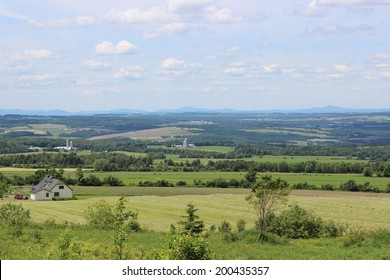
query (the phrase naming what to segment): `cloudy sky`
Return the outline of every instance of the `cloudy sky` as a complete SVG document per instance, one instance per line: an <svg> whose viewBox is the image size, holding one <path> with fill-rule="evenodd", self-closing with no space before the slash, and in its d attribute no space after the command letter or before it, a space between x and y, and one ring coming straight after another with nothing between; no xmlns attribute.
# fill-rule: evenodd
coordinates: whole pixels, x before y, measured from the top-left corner
<svg viewBox="0 0 390 280"><path fill-rule="evenodd" d="M141 1L121 0L102 1L98 0L0 0L0 108L84 110L106 110L124 108L150 110L185 107L249 109L293 109L332 105L353 108L390 108L390 0L220 0L145 0Z"/></svg>

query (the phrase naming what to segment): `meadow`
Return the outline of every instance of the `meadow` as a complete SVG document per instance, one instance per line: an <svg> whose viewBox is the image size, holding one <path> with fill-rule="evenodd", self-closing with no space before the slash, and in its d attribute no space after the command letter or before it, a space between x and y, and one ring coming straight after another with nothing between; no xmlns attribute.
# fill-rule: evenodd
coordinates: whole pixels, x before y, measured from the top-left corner
<svg viewBox="0 0 390 280"><path fill-rule="evenodd" d="M17 201L6 199L0 202L5 203L9 201L13 203L22 203L23 207L31 210L33 221L41 223L51 218L59 222L69 221L76 224L85 222L83 214L87 208L100 200L104 200L113 205L118 200L119 196L125 196L127 209L139 211L139 221L144 228L155 231L168 231L170 224L175 224L183 214L188 203L194 204L199 210L199 216L204 220L207 227L220 224L224 219L233 225L240 219L244 219L249 227L253 227L256 219L255 213L245 199L250 190L242 189L223 189L197 188L151 188L129 187L74 187L77 200L61 201ZM390 230L390 194L376 194L299 190L293 190L289 198L289 204L295 203L307 209L311 210L319 216L327 220L332 220L341 224L347 224L351 226L359 226L367 228L385 228Z"/></svg>

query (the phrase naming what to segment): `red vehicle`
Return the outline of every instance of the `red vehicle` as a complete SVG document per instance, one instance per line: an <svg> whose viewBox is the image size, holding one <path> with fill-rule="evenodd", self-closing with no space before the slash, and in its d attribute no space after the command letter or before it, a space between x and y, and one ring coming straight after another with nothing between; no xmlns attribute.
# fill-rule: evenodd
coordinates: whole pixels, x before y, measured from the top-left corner
<svg viewBox="0 0 390 280"><path fill-rule="evenodd" d="M14 198L18 200L26 200L29 198L25 196L26 195L20 194L16 194Z"/></svg>

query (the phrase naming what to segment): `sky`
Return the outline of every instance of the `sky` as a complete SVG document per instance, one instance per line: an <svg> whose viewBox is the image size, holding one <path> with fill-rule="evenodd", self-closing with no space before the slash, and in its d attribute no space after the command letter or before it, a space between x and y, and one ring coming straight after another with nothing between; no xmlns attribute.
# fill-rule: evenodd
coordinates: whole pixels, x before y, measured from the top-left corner
<svg viewBox="0 0 390 280"><path fill-rule="evenodd" d="M137 109L150 111L186 107L217 109L227 108L243 110L296 109L333 105L348 108L390 108L390 0L225 0L167 0L163 1L145 0L141 1L119 0L104 1L96 0L0 0L0 109L60 109L72 112L87 110Z"/></svg>

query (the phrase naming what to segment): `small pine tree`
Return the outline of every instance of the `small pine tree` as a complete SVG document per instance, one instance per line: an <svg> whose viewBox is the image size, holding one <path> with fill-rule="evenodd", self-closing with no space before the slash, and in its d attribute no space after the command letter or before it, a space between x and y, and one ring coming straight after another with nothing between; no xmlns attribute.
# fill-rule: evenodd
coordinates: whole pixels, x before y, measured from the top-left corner
<svg viewBox="0 0 390 280"><path fill-rule="evenodd" d="M204 221L200 220L198 215L196 215L197 209L190 203L191 204L187 204L187 208L186 211L187 215L186 216L182 216L183 220L182 220L177 223L181 226L181 230L185 233L191 235L199 235L203 232L204 226Z"/></svg>

